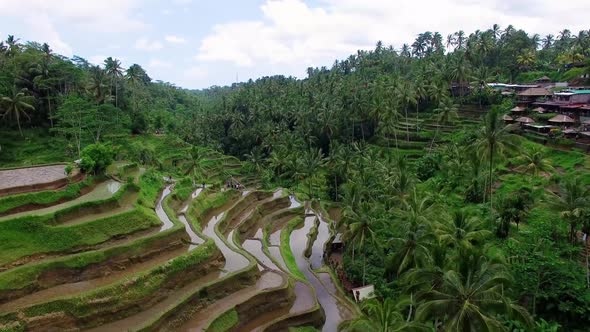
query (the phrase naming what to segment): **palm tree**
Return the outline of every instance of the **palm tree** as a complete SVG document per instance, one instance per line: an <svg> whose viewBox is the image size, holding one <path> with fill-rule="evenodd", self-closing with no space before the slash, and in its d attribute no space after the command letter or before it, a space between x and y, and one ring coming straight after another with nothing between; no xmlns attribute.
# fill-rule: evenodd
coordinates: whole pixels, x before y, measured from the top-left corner
<svg viewBox="0 0 590 332"><path fill-rule="evenodd" d="M377 332L418 331L422 330L426 331L427 329L418 323L405 321L400 311L407 305L408 301L396 299L387 298L382 301L376 299L372 299L365 301L360 305L364 315L347 322L342 326L348 331L353 331L362 332L366 331Z"/></svg>
<svg viewBox="0 0 590 332"><path fill-rule="evenodd" d="M496 314L504 314L531 324L531 318L524 308L515 304L505 296L503 290L511 281L511 275L503 265L487 261L482 257L463 274L452 270L447 271L444 275L441 289L428 291L423 295L424 303L418 307L416 318L420 321L425 321L429 319L443 318L443 331L481 331L488 332L505 330L502 322Z"/></svg>
<svg viewBox="0 0 590 332"><path fill-rule="evenodd" d="M313 177L319 169L325 164L325 160L320 149L316 150L311 149L307 153L303 155L300 161L300 169L298 174L304 177L308 181L308 185L310 198L313 197L312 189L313 181Z"/></svg>
<svg viewBox="0 0 590 332"><path fill-rule="evenodd" d="M481 157L483 157L487 159L489 167L488 171L489 179L488 187L490 198L490 210L493 211L493 195L492 191L493 183L493 172L494 162L505 155L509 151L516 150L516 146L515 142L516 136L509 131L512 127L509 125L507 126L502 123L499 112L497 108L492 108L487 114L484 120L484 125L479 133L479 137L475 143L475 147Z"/></svg>
<svg viewBox="0 0 590 332"><path fill-rule="evenodd" d="M460 251L469 250L473 247L474 244L479 242L491 235L490 231L484 229L484 224L482 220L474 216L469 215L466 210L462 209L460 210L454 211L451 218L444 219L436 224L436 233L443 244L448 245Z"/></svg>
<svg viewBox="0 0 590 332"><path fill-rule="evenodd" d="M104 82L105 78L105 72L98 66L92 66L90 69L90 80L88 85L88 89L94 96L96 103L98 104L102 103L105 99L105 95L104 90L106 86Z"/></svg>
<svg viewBox="0 0 590 332"><path fill-rule="evenodd" d="M492 32L492 36L494 40L498 40L500 38L501 34L501 29L499 25L494 23L490 31Z"/></svg>
<svg viewBox="0 0 590 332"><path fill-rule="evenodd" d="M426 260L429 255L428 244L430 243L432 236L431 228L434 215L434 205L429 196L419 197L415 189L411 195L402 201L402 207L396 212L402 221L400 229L402 235L391 239L388 244L398 249L389 257L386 265L386 269L391 274L400 275L406 270L422 265Z"/></svg>
<svg viewBox="0 0 590 332"><path fill-rule="evenodd" d="M372 215L374 215L374 206L367 202L361 202L357 211L350 209L345 210L345 217L347 221L347 229L344 235L344 237L353 243L353 261L354 259L354 251L356 245L361 250L363 250L363 276L362 280L363 286L365 285L366 265L366 243L369 241L375 244L376 242L375 234L376 222Z"/></svg>
<svg viewBox="0 0 590 332"><path fill-rule="evenodd" d="M525 150L522 155L517 158L517 161L522 164L522 168L525 172L533 175L538 176L540 172L549 172L553 170L553 168L551 160L547 158L544 149L535 145L535 146L530 149Z"/></svg>
<svg viewBox="0 0 590 332"><path fill-rule="evenodd" d="M489 71L488 66L479 66L472 74L472 80L471 85L478 90L478 96L479 106L482 110L482 95L484 90L485 92L488 88L488 82L493 78Z"/></svg>
<svg viewBox="0 0 590 332"><path fill-rule="evenodd" d="M523 51L523 52L517 56L516 61L519 66L522 70L526 70L533 66L536 62L535 51L531 49Z"/></svg>
<svg viewBox="0 0 590 332"><path fill-rule="evenodd" d="M410 83L406 82L405 84L400 84L396 92L397 97L401 104L404 109L405 114L406 130L407 141L409 142L409 128L408 107L412 105L417 103L415 91Z"/></svg>
<svg viewBox="0 0 590 332"><path fill-rule="evenodd" d="M113 81L115 86L115 106L118 107L118 83L119 79L123 74L123 69L121 66L121 62L117 59L111 58L113 57L108 57L104 62L106 74L111 77L111 91L113 86Z"/></svg>
<svg viewBox="0 0 590 332"><path fill-rule="evenodd" d="M13 89L13 92L11 96L2 96L0 100L3 109L2 118L9 116L16 119L17 124L21 137L23 137L22 129L20 122L21 116L23 116L30 120L30 117L26 110L35 110L35 108L32 104L32 97L26 95L27 90L28 89L24 88L20 90Z"/></svg>
<svg viewBox="0 0 590 332"><path fill-rule="evenodd" d="M454 122L458 117L458 105L454 104L452 98L446 98L440 102L438 107L434 111L436 115L437 123L437 129L433 138L430 145L430 150L432 150L433 144L439 133L441 125L447 125Z"/></svg>
<svg viewBox="0 0 590 332"><path fill-rule="evenodd" d="M420 78L417 78L414 84L414 92L416 100L416 133L418 133L419 129L419 111L420 101L427 96L427 92L426 90L427 86L425 81L423 77L418 77Z"/></svg>
<svg viewBox="0 0 590 332"><path fill-rule="evenodd" d="M465 46L466 39L465 38L465 32L462 30L459 31L455 33L456 39L456 49L463 49Z"/></svg>
<svg viewBox="0 0 590 332"><path fill-rule="evenodd" d="M572 243L574 243L576 239L576 229L578 225L582 210L585 209L590 201L590 192L580 179L576 177L568 178L560 184L560 190L558 195L553 194L553 200L550 201L550 204L559 211L562 218L569 222L570 226L569 238Z"/></svg>
<svg viewBox="0 0 590 332"><path fill-rule="evenodd" d="M548 34L541 40L542 44L542 48L545 50L550 49L553 44L555 39L553 34Z"/></svg>
<svg viewBox="0 0 590 332"><path fill-rule="evenodd" d="M409 45L407 44L403 44L401 49L400 51L400 55L403 57L407 57L407 58L411 57L411 49Z"/></svg>

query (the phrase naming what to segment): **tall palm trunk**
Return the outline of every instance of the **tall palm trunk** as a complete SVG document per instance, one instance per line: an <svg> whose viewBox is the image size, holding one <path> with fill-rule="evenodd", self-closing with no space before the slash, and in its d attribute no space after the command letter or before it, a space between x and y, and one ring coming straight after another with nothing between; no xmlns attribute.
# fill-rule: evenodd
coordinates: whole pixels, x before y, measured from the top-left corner
<svg viewBox="0 0 590 332"><path fill-rule="evenodd" d="M419 119L419 100L417 100L416 105L416 132L418 135L419 131L419 125L418 127Z"/></svg>
<svg viewBox="0 0 590 332"><path fill-rule="evenodd" d="M409 120L408 116L408 112L407 108L408 108L406 105L405 110L406 127L406 130L407 142L409 142L409 125L408 120Z"/></svg>
<svg viewBox="0 0 590 332"><path fill-rule="evenodd" d="M364 245L363 252L363 286L367 285L366 284L365 282L366 270L366 245Z"/></svg>
<svg viewBox="0 0 590 332"><path fill-rule="evenodd" d="M490 147L490 155L489 174L489 185L490 209L490 213L492 213L493 209L493 195L492 191L493 183L493 160L494 152L493 154L494 145L493 143Z"/></svg>
<svg viewBox="0 0 590 332"><path fill-rule="evenodd" d="M434 142L438 135L440 130L440 122L438 126L437 125L437 130L435 131L435 135L433 135L433 138L432 138L429 150L432 150Z"/></svg>

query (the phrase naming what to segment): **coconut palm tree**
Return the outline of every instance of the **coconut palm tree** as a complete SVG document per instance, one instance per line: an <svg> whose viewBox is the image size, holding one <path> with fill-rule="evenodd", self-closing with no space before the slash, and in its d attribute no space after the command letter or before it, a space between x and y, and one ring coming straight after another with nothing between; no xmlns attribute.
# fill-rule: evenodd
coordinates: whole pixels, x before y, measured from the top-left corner
<svg viewBox="0 0 590 332"><path fill-rule="evenodd" d="M20 90L13 89L11 96L2 96L0 99L0 103L3 109L2 116L3 119L8 116L13 118L16 120L20 135L23 137L20 118L23 116L30 120L30 115L26 112L29 110L35 110L35 107L32 105L33 99L32 97L26 95L27 90L28 89L24 88Z"/></svg>
<svg viewBox="0 0 590 332"><path fill-rule="evenodd" d="M93 95L97 104L103 103L106 97L105 94L106 85L104 81L105 81L105 72L98 66L90 66L90 80L87 88Z"/></svg>
<svg viewBox="0 0 590 332"><path fill-rule="evenodd" d="M299 169L298 174L308 181L308 185L309 193L310 197L313 197L312 186L313 188L313 178L316 173L320 168L324 166L325 160L320 149L316 150L311 149L306 153L305 153L299 161Z"/></svg>
<svg viewBox="0 0 590 332"><path fill-rule="evenodd" d="M576 177L571 177L564 180L560 185L560 190L558 195L553 194L553 199L549 201L552 206L560 212L561 217L567 221L570 225L569 238L572 243L574 243L576 239L576 229L578 225L582 210L585 209L590 201L590 192L580 179Z"/></svg>
<svg viewBox="0 0 590 332"><path fill-rule="evenodd" d="M375 299L371 299L361 303L362 315L354 319L343 324L343 328L348 331L365 332L363 331L382 332L420 331L422 330L427 331L427 328L418 323L405 320L401 312L407 306L408 301L404 300L387 298L382 301Z"/></svg>
<svg viewBox="0 0 590 332"><path fill-rule="evenodd" d="M367 202L364 201L360 203L358 210L354 210L349 208L344 211L344 215L347 226L346 232L344 233L344 237L353 244L353 261L354 259L354 252L356 247L363 252L363 273L362 282L365 286L366 266L366 245L368 241L376 245L376 239L375 234L377 223L373 216L375 213L375 206Z"/></svg>
<svg viewBox="0 0 590 332"><path fill-rule="evenodd" d="M511 275L502 264L488 262L483 256L463 273L451 270L444 273L441 289L433 289L425 293L421 298L425 301L418 307L416 317L420 321L426 321L430 319L442 319L442 331L479 331L488 332L505 330L502 321L498 318L498 314L507 315L531 324L531 318L524 308L515 304L505 296L503 289L511 282Z"/></svg>
<svg viewBox="0 0 590 332"><path fill-rule="evenodd" d="M437 122L437 129L433 138L430 145L430 150L432 150L433 144L439 133L441 125L447 125L453 123L458 117L458 105L454 104L452 98L446 98L441 101L436 109L434 110Z"/></svg>
<svg viewBox="0 0 590 332"><path fill-rule="evenodd" d="M528 49L530 50L525 50L520 54L517 56L516 61L519 66L522 70L526 70L530 68L535 64L536 60L535 51L532 49Z"/></svg>
<svg viewBox="0 0 590 332"><path fill-rule="evenodd" d="M389 242L389 245L397 249L388 259L386 263L386 269L390 275L400 275L406 270L422 265L426 260L429 254L428 245L432 239L432 219L434 219L435 206L429 196L419 197L415 188L412 193L402 201L402 207L395 214L401 219L400 232L400 236L392 238Z"/></svg>
<svg viewBox="0 0 590 332"><path fill-rule="evenodd" d="M108 57L104 62L106 74L111 78L111 91L114 83L115 89L115 106L118 107L118 83L119 79L123 76L123 69L121 66L121 62L117 59L111 58L113 57Z"/></svg>
<svg viewBox="0 0 590 332"><path fill-rule="evenodd" d="M517 162L521 164L521 169L525 172L537 176L542 172L549 172L553 170L552 163L550 159L546 158L546 154L543 148L536 146L526 150L517 158Z"/></svg>
<svg viewBox="0 0 590 332"><path fill-rule="evenodd" d="M489 71L488 66L480 66L472 73L471 78L472 79L471 86L478 90L478 96L479 108L482 109L482 96L483 92L488 90L488 82L494 78Z"/></svg>
<svg viewBox="0 0 590 332"><path fill-rule="evenodd" d="M455 248L460 251L466 250L470 250L474 244L479 242L492 234L489 230L485 230L483 221L475 216L470 216L465 209L461 209L453 212L450 218L443 219L435 225L437 235L442 243L451 247Z"/></svg>
<svg viewBox="0 0 590 332"><path fill-rule="evenodd" d="M554 35L552 34L548 34L541 40L542 44L542 48L545 50L550 49L553 44L555 40Z"/></svg>
<svg viewBox="0 0 590 332"><path fill-rule="evenodd" d="M409 142L409 127L408 108L412 105L416 104L417 100L414 88L409 82L407 82L398 85L396 92L397 98L402 106L404 110L405 114L406 130L407 141Z"/></svg>
<svg viewBox="0 0 590 332"><path fill-rule="evenodd" d="M515 143L516 135L511 133L510 130L512 126L507 126L502 123L499 112L497 108L492 108L487 114L484 120L484 125L479 132L479 137L475 143L475 147L481 157L486 158L488 163L488 177L489 181L488 185L490 209L493 210L493 195L492 191L493 181L493 170L494 164L497 160L504 156L510 151L514 151L518 148Z"/></svg>
<svg viewBox="0 0 590 332"><path fill-rule="evenodd" d="M424 78L420 76L415 80L414 85L414 92L416 101L415 106L416 104L416 133L420 132L419 131L419 109L420 103L427 95L427 86L426 82Z"/></svg>

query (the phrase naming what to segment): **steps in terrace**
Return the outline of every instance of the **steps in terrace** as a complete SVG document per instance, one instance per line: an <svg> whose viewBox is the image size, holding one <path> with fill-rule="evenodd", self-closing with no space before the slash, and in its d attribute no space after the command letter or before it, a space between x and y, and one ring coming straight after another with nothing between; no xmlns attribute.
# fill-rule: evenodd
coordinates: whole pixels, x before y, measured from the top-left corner
<svg viewBox="0 0 590 332"><path fill-rule="evenodd" d="M282 191L270 193L244 191L243 195L234 203L200 212L211 217L203 223L202 231L191 222L191 202L204 194L202 189L196 190L187 202L177 202L180 206L173 216L166 202L173 190L173 185L167 185L156 202L155 212L162 226L118 239L113 239L89 248L81 248L81 253L60 258L64 260L98 251L112 250L166 234L183 233L182 239L188 239L164 250L151 253L144 258L134 258L102 275L88 273L89 277L40 289L0 305L0 313L25 310L35 305L83 297L99 288L106 289L125 280L131 283L139 276L157 270L161 264L169 265L200 247L208 238L210 243L214 242L223 257L222 266L214 261L205 261L206 267L200 268L194 278L175 280L172 275L155 293L112 307L100 303L112 303L112 298L96 299L84 305L92 312L87 316L71 318L75 321L64 324L50 321L68 314L56 311L54 316L23 318L32 329L73 324L79 328L94 326L90 331L162 330L188 331L205 329L218 317L229 310L237 310L240 322L232 331L272 331L285 330L288 326L319 325L324 311L327 319L322 331L333 331L342 320L352 317L352 312L341 300L329 274L312 271L323 266L323 251L330 234L327 221L319 220L318 236L314 243L307 243L307 219L322 217L310 209L303 228L294 231L289 243L297 263L307 280L297 280L290 272L279 248L282 228L297 214L304 215L302 205L292 197L287 198ZM105 212L101 212L72 219L57 227L69 227L92 221ZM132 212L129 208L137 198L137 194L122 197L119 207L110 212ZM48 256L34 263L20 267L24 269L35 264L47 264L56 257ZM266 225L276 226L269 233L268 246L263 236ZM311 256L309 260L303 256L303 251L308 245L311 249ZM184 269L180 274L190 273L193 267ZM229 168L237 170L239 165L229 164Z"/></svg>
<svg viewBox="0 0 590 332"><path fill-rule="evenodd" d="M0 217L0 222L2 221L14 219L22 217L34 215L38 216L50 214L72 207L89 202L104 200L112 197L121 189L122 185L121 183L115 180L107 180L99 184L88 193L77 198L63 203L39 209L11 214Z"/></svg>

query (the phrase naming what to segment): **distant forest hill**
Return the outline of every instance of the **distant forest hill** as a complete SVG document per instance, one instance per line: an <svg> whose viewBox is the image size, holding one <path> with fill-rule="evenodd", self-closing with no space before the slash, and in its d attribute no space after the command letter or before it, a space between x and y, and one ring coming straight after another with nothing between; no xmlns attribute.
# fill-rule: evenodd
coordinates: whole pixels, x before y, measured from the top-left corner
<svg viewBox="0 0 590 332"><path fill-rule="evenodd" d="M512 25L503 28L495 25L489 29L468 34L460 30L445 37L437 32L420 33L412 44L405 44L398 50L379 41L374 50L357 52L344 60L337 60L331 68L308 68L308 78L302 79L281 76L267 77L226 87L215 87L198 91L183 90L171 84L152 80L139 64L123 69L119 60L109 57L98 67L79 57L67 58L53 52L48 44L21 41L13 36L0 43L0 86L2 126L18 129L32 127L50 128L52 133L70 138L76 133L82 133L77 139L81 145L102 140L110 134L160 132L174 133L188 142L215 147L239 157L249 154L256 148L267 149L279 139L291 140L291 134L325 150L332 140L348 142L367 139L414 113L432 110L446 103L470 103L482 106L499 102L499 96L486 88L486 82L526 82L542 76L583 85L590 72L590 31L581 31L576 34L566 29L554 35L542 36L515 29ZM470 95L458 95L453 87L470 87Z"/></svg>

